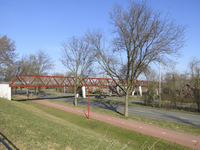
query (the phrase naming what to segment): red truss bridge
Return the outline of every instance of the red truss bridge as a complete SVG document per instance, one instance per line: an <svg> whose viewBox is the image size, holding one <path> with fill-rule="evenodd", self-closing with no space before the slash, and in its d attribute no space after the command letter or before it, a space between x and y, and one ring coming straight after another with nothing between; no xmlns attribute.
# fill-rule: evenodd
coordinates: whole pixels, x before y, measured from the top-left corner
<svg viewBox="0 0 200 150"><path fill-rule="evenodd" d="M74 87L75 85L75 77L56 76L52 76L36 75L17 75L9 82L9 86L12 87ZM77 78L77 83L79 83L80 81L79 87L85 86L87 87L91 86L104 87L116 87L117 85L124 85L120 82L121 81L116 79L114 80L118 83L116 84L111 78L87 78L83 79ZM134 84L133 86L137 86L146 87L147 83L147 81L141 80L137 80ZM126 83L126 80L123 81Z"/></svg>

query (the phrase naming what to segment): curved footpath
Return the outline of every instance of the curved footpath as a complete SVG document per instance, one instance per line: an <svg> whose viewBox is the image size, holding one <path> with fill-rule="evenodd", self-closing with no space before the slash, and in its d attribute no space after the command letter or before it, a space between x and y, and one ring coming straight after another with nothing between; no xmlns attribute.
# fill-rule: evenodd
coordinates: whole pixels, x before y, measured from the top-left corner
<svg viewBox="0 0 200 150"><path fill-rule="evenodd" d="M156 137L162 139L172 142L189 147L200 150L200 136L197 136L180 132L155 126L142 123L130 120L128 120L111 116L90 111L89 113L89 117L97 120L101 121L131 130L145 134ZM36 102L41 104L59 109L65 111L80 115L85 116L87 117L88 113L87 110L84 110L79 108L75 108L54 103L42 100L33 100L31 101ZM27 98L26 96L18 95L13 95L17 97L26 99Z"/></svg>

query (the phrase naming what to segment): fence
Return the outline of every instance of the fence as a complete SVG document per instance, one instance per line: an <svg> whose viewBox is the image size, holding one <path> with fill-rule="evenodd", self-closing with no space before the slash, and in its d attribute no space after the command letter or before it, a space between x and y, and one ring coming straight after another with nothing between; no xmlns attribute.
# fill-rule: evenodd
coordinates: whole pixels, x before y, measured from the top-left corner
<svg viewBox="0 0 200 150"><path fill-rule="evenodd" d="M5 146L8 150L12 150L3 139L0 138L0 140Z"/></svg>

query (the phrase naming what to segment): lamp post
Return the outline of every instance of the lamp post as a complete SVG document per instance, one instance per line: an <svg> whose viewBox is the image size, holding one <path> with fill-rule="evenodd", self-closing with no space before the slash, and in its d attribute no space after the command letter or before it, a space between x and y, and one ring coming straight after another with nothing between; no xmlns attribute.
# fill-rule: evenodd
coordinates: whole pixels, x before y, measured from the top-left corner
<svg viewBox="0 0 200 150"><path fill-rule="evenodd" d="M161 58L162 54L159 53L159 109L161 106Z"/></svg>

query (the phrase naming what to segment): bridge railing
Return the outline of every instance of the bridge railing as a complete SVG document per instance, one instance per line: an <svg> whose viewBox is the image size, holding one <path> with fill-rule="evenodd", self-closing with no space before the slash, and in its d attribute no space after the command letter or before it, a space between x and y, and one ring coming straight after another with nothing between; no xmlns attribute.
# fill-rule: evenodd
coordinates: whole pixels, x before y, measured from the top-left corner
<svg viewBox="0 0 200 150"><path fill-rule="evenodd" d="M74 77L55 76L51 76L33 75L17 75L9 82L9 86L12 87L74 87L75 85L82 86L93 86L104 87L122 85L124 84L119 81L121 80L115 79L115 83L113 79L109 78L87 78L83 79L77 78L77 81L75 80L76 78ZM141 80L137 80L134 84L135 87L137 85L142 86L146 86L146 81ZM126 83L126 80L123 80L124 83Z"/></svg>
<svg viewBox="0 0 200 150"><path fill-rule="evenodd" d="M0 138L0 140L8 150L12 150L10 146L8 146L8 145L4 140Z"/></svg>

